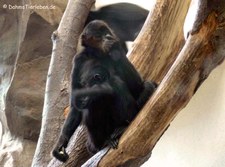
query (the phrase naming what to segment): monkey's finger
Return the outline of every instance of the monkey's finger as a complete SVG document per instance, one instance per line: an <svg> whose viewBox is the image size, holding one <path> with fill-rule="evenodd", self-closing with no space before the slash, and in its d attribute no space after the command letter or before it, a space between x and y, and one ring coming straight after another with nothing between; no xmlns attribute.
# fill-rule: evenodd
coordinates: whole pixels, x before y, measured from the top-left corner
<svg viewBox="0 0 225 167"><path fill-rule="evenodd" d="M119 127L121 128L117 128L111 136L112 140L113 139L120 137L123 133L125 131L126 127Z"/></svg>
<svg viewBox="0 0 225 167"><path fill-rule="evenodd" d="M117 149L118 148L119 140L117 138L116 140L112 140L110 143L110 147L114 149Z"/></svg>
<svg viewBox="0 0 225 167"><path fill-rule="evenodd" d="M60 148L62 149L53 150L52 154L53 154L54 157L58 159L58 160L63 162L68 161L66 160L70 157L69 156L66 152L64 147Z"/></svg>

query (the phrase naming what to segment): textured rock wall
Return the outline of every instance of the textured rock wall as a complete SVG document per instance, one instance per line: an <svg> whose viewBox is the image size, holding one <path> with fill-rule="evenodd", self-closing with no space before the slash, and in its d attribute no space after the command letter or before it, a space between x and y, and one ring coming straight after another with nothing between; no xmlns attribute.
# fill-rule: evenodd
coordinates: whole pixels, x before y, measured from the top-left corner
<svg viewBox="0 0 225 167"><path fill-rule="evenodd" d="M52 32L55 30L60 20L68 0L2 0L0 2L0 166L21 167L19 166L27 167L31 165L32 159L36 145L41 123L41 118L44 96L45 82L52 48L51 37ZM13 6L36 5L48 6L52 5L55 8L51 10L27 9L10 9L9 5Z"/></svg>
<svg viewBox="0 0 225 167"><path fill-rule="evenodd" d="M16 60L18 54L21 41L22 41L26 31L26 25L27 21L29 18L29 11L15 10L11 10L5 9L4 10L3 5L7 3L15 3L22 4L18 2L12 0L6 1L0 1L0 118L1 122L3 125L3 127L7 129L7 126L5 118L4 120L5 99L6 93L9 87L13 73Z"/></svg>
<svg viewBox="0 0 225 167"><path fill-rule="evenodd" d="M35 12L48 22L53 25L60 23L61 17L66 7L67 1L68 0L31 0L31 5L38 5L47 6L52 9L46 10L34 9L34 13Z"/></svg>
<svg viewBox="0 0 225 167"><path fill-rule="evenodd" d="M55 27L51 25L38 15L36 13L32 13L28 22L26 34L24 40L21 44L15 71L13 79L6 98L6 113L8 125L11 132L12 133L17 136L20 136L26 139L37 140L38 138L41 122L42 109L43 105L44 93L46 79L50 58L52 48L51 37L52 32L55 30Z"/></svg>

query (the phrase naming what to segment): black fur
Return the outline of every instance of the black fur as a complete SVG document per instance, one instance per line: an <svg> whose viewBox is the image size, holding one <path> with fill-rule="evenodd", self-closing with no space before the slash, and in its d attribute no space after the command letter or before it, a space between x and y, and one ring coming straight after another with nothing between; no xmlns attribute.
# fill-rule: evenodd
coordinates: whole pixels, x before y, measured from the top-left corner
<svg viewBox="0 0 225 167"><path fill-rule="evenodd" d="M135 100L130 93L126 85L115 73L114 67L109 63L107 59L103 60L100 62L96 59L91 59L84 62L93 67L84 72L88 74L81 78L83 82L82 89L75 91L73 105L76 106L77 102L84 97L84 98L88 98L88 102L84 105L83 105L81 109L89 109L87 110L82 110L82 112L87 111L83 115L84 123L87 127L89 133L89 137L87 145L88 150L92 153L96 152L108 144L107 141L111 140L110 136L113 134L115 130L122 127L126 127L134 118L138 111L137 104ZM97 80L95 79L96 74L99 76Z"/></svg>
<svg viewBox="0 0 225 167"><path fill-rule="evenodd" d="M72 77L72 92L70 106L70 112L65 122L58 141L53 151L53 155L58 159L64 162L69 157L65 150L66 147L70 138L80 123L84 118L84 124L87 126L89 139L88 140L87 147L90 152L94 153L107 145L116 148L118 139L121 135L123 131L135 117L139 110L145 103L153 92L156 86L153 82L143 81L134 67L129 61L126 56L126 54L117 36L112 31L106 23L97 20L88 24L81 36L82 40L82 44L85 48L82 52L75 56Z"/></svg>
<svg viewBox="0 0 225 167"><path fill-rule="evenodd" d="M82 44L85 48L85 50L89 50L90 54L89 55L81 56L83 60L79 60L80 62L81 63L76 63L75 68L79 69L81 67L77 66L81 64L84 62L88 59L93 58L97 58L99 62L100 61L106 57L109 62L110 60L110 64L115 68L116 74L117 75L126 83L128 88L135 100L138 100L140 93L144 90L145 86L150 87L156 87L151 82L148 86L148 82L145 83L147 84L143 84L143 81L141 77L135 68L131 63L126 56L126 53L123 47L122 47L119 39L114 33L108 25L104 22L100 20L95 20L91 22L84 28L84 29L81 36L82 40Z"/></svg>
<svg viewBox="0 0 225 167"><path fill-rule="evenodd" d="M86 24L94 20L102 20L108 24L115 33L120 39L122 41L132 41L136 38L140 31L146 19L149 12L149 11L142 8L134 4L128 3L115 3L117 4L113 4L106 6L105 6L96 11L90 11Z"/></svg>
<svg viewBox="0 0 225 167"><path fill-rule="evenodd" d="M116 36L120 39L122 47L124 48L125 52L127 52L128 51L126 46L125 41L134 41L137 36L139 33L146 19L149 12L149 11L142 8L134 4L128 3L117 3L115 4L111 4L103 7L96 11L90 11L85 25L94 20L102 20L108 24L111 29L115 32Z"/></svg>

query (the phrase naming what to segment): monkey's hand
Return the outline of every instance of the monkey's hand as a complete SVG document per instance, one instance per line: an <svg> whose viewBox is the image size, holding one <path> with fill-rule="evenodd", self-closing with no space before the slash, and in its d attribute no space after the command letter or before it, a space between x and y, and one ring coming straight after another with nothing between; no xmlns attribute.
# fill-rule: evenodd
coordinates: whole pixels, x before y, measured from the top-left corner
<svg viewBox="0 0 225 167"><path fill-rule="evenodd" d="M138 99L137 100L137 105L139 110L143 107L148 100L149 98L154 92L158 85L154 82L150 81L144 81L143 86L143 90L140 95Z"/></svg>
<svg viewBox="0 0 225 167"><path fill-rule="evenodd" d="M57 144L53 150L52 153L52 155L60 161L65 162L66 162L69 157L69 156L66 152L65 148L67 147L68 141L67 139L61 136Z"/></svg>
<svg viewBox="0 0 225 167"><path fill-rule="evenodd" d="M64 147L60 147L62 148L57 148L56 150L56 148L52 151L52 155L59 160L63 162L66 162L69 157L69 156L66 152Z"/></svg>
<svg viewBox="0 0 225 167"><path fill-rule="evenodd" d="M108 53L114 44L114 43L118 42L118 39L112 35L108 34L106 34L103 39L102 46L103 52Z"/></svg>
<svg viewBox="0 0 225 167"><path fill-rule="evenodd" d="M105 142L105 146L109 146L111 148L116 149L118 148L119 140L123 133L126 129L127 127L124 126L116 129L115 130L111 135L109 139Z"/></svg>
<svg viewBox="0 0 225 167"><path fill-rule="evenodd" d="M83 109L87 108L90 98L91 97L86 96L84 97L78 98L76 102L76 105L75 106L79 109Z"/></svg>

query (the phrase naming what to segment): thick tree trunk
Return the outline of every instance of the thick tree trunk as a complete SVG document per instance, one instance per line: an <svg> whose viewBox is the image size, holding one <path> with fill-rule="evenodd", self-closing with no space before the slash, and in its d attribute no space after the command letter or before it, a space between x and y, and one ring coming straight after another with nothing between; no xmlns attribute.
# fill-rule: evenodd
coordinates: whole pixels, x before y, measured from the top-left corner
<svg viewBox="0 0 225 167"><path fill-rule="evenodd" d="M184 44L183 27L186 16L191 0L180 1L166 0L160 0L156 2L155 7L149 15L142 30L137 38L134 43L135 43L134 47L130 53L129 57L131 61L136 67L140 72L144 78L153 80L159 82L161 81L173 63Z"/></svg>
<svg viewBox="0 0 225 167"><path fill-rule="evenodd" d="M156 81L161 82L166 73L173 63L181 49L184 43L183 31L183 27L186 15L190 4L190 0L184 1L161 0L156 2L155 7L149 15L138 37L134 42L134 46L129 55L131 61L139 71L142 75L144 79L148 79ZM135 162L133 160L131 164L126 164L126 166L139 166L143 163L149 158L150 154L145 154L145 156L137 158ZM107 151L106 149L105 152L101 152L101 155L97 154L93 159L86 163L84 166L88 166L93 165L94 167L96 163Z"/></svg>
<svg viewBox="0 0 225 167"><path fill-rule="evenodd" d="M41 131L36 150L32 166L38 167L43 166L47 166L51 158L50 154L54 144L56 141L60 131L63 120L63 113L64 109L68 106L69 96L69 91L68 91L70 79L70 75L72 67L72 60L74 55L75 55L78 38L83 26L89 10L94 2L94 0L69 0L68 4L65 12L58 28L53 34L52 38L53 40L53 47L52 56L48 73L44 106L43 113L42 126Z"/></svg>
<svg viewBox="0 0 225 167"><path fill-rule="evenodd" d="M143 157L151 152L157 142L163 133L177 114L188 102L204 79L208 76L212 69L214 68L223 61L225 56L223 53L225 49L224 45L225 39L225 27L224 25L225 21L224 16L225 2L210 1L202 0L200 4L199 12L197 20L199 24L195 24L194 31L189 36L184 47L171 68L162 81L156 92L143 109L143 110L132 123L129 128L121 138L119 148L116 150L111 150L100 162L99 166L115 167L116 166L125 166L128 164L132 164L137 159ZM217 6L219 2L219 7Z"/></svg>

